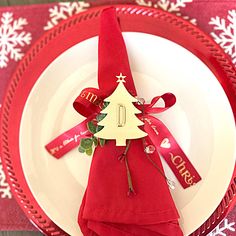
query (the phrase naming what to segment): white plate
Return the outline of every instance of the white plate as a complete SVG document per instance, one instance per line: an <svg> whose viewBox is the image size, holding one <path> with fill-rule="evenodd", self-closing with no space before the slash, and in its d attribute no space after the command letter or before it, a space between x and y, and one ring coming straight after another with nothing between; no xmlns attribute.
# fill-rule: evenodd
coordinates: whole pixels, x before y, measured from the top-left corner
<svg viewBox="0 0 236 236"><path fill-rule="evenodd" d="M123 34L125 39L135 83L139 96L150 102L152 97L168 92L175 93L177 100L177 104L169 110L158 116L168 127L200 174L203 180L195 186L185 190L177 183L176 189L171 192L181 217L180 223L185 235L188 235L198 228L210 216L221 201L226 191L232 175L234 167L235 145L236 141L235 126L233 115L229 102L221 86L211 71L195 56L184 48L168 40L148 34L128 32ZM36 200L49 217L53 221L70 235L77 236L82 235L77 222L77 215L86 185L91 158L79 153L76 148L61 159L57 160L48 154L44 147L49 142L57 136L80 122L84 119L73 108L72 103L84 87L97 87L97 50L98 38L94 37L78 44L67 50L51 63L37 81L32 90L25 106L21 121L20 134L20 153L22 165L27 182ZM163 163L168 177L175 179L168 167ZM145 50L143 50L143 42L145 42Z"/></svg>

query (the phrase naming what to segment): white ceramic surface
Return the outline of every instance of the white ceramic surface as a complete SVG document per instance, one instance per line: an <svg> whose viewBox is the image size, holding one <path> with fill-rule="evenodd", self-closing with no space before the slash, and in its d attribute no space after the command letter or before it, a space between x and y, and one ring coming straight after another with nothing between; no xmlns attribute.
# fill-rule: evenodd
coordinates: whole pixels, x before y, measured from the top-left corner
<svg viewBox="0 0 236 236"><path fill-rule="evenodd" d="M224 196L232 175L235 162L235 147L236 139L234 118L227 98L222 88L210 70L194 55L182 47L168 40L148 34L128 32L124 34L134 79L139 96L150 102L152 97L168 92L175 93L178 102L172 108L158 116L168 127L201 175L203 180L195 186L185 190L176 182L177 187L172 193L181 217L181 226L186 236L198 228L213 212ZM20 133L20 152L23 169L30 188L37 201L51 219L69 234L75 236L82 235L77 224L77 216L79 208L86 185L91 158L81 154L75 149L59 160L57 160L48 154L44 147L47 143L60 134L82 121L84 119L72 108L72 103L83 88L88 87L97 87L97 36L78 44L66 51L50 64L38 80L31 92L24 109L22 117ZM163 163L168 177L176 179L164 162Z"/></svg>

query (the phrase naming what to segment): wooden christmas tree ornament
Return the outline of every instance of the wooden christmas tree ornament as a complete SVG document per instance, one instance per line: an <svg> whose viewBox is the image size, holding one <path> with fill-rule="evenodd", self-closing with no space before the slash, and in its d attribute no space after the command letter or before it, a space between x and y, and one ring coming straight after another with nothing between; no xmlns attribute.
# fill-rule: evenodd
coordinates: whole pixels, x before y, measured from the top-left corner
<svg viewBox="0 0 236 236"><path fill-rule="evenodd" d="M124 76L121 72L120 75L116 76L118 85L112 94L103 101L109 102L108 106L103 110L102 109L101 113L106 114L106 117L101 121L97 124L103 126L103 129L93 135L97 137L97 138L101 138L109 140L115 138L117 146L126 146L126 139L136 139L141 138L147 136L145 132L137 127L143 125L143 122L135 115L142 112L136 108L133 103L138 102L138 100L130 94L127 90L124 85L126 76Z"/></svg>

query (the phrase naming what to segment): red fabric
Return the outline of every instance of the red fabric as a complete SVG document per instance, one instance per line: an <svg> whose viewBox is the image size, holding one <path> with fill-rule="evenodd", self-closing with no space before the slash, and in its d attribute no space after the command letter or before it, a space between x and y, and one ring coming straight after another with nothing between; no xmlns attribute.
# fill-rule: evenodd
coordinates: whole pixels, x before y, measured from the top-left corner
<svg viewBox="0 0 236 236"><path fill-rule="evenodd" d="M120 32L119 26L115 14L111 14L111 10L106 10L108 11L104 11L101 17L101 22L99 39L98 68L98 83L101 90L107 97L113 92L117 85L117 80L116 76L122 73L126 76L126 80L125 87L129 88L129 92L134 96L137 95L136 92L129 64L128 57L126 49L122 35L117 32Z"/></svg>
<svg viewBox="0 0 236 236"><path fill-rule="evenodd" d="M95 113L99 113L101 109L103 104L103 100L102 91L99 90L95 88L85 88L87 89L83 89L79 95L75 100L73 104L74 109L84 116L87 117Z"/></svg>
<svg viewBox="0 0 236 236"><path fill-rule="evenodd" d="M201 177L196 170L186 155L178 144L173 136L166 126L158 119L152 116L148 115L145 118L144 130L147 132L151 141L151 144L155 146L156 150L157 151L153 153L157 156L160 154L173 172L183 188L185 189L195 184L201 180ZM158 135L155 133L158 132Z"/></svg>
<svg viewBox="0 0 236 236"><path fill-rule="evenodd" d="M78 125L67 131L60 136L60 138L52 140L50 143L45 146L46 150L52 155L56 158L58 159L65 154L70 150L78 146L81 138L91 137L91 133L89 132L87 128L87 123L94 117L89 117L91 118L86 119Z"/></svg>
<svg viewBox="0 0 236 236"><path fill-rule="evenodd" d="M97 147L93 156L87 188L79 213L78 221L82 231L85 236L97 235L102 236L139 235L154 236L169 235L178 236L183 235L178 223L179 216L170 193L165 179L148 161L144 152L142 140L137 140L132 140L127 156L134 186L136 194L131 196L127 195L128 189L125 163L118 160L124 151L126 147L117 147L114 141L110 141L103 147ZM101 28L99 38L99 87L102 91L106 91L109 95L117 85L116 81L116 77L120 72L127 76L127 80L126 88L132 91L133 95L136 95L128 60L126 49L117 21L116 14L114 8L109 8L104 10L101 16ZM157 165L162 169L160 158L155 160Z"/></svg>
<svg viewBox="0 0 236 236"><path fill-rule="evenodd" d="M110 141L108 146L107 144L102 148L97 148L94 154L89 177L87 189L81 206L78 220L82 231L86 235L112 235L145 235L149 236L156 235L183 235L177 224L178 214L170 194L165 180L147 160L143 151L142 140L137 140L132 142L128 154L129 163L136 195L128 198L127 193L128 189L126 171L124 163L118 161L118 156L120 156L124 150L124 147L116 147L114 141ZM156 163L161 167L160 159L155 159ZM96 232L96 234L91 234L91 232Z"/></svg>

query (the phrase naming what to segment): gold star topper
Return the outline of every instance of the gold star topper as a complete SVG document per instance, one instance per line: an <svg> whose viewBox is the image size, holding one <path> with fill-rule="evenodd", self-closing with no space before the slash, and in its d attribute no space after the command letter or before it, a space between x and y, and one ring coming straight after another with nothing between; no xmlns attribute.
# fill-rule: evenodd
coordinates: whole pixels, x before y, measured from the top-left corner
<svg viewBox="0 0 236 236"><path fill-rule="evenodd" d="M126 81L125 80L126 76L121 73L115 77L118 79L117 82L118 83L125 83Z"/></svg>

